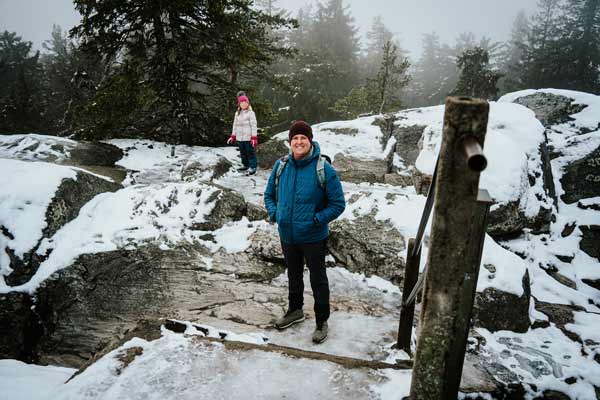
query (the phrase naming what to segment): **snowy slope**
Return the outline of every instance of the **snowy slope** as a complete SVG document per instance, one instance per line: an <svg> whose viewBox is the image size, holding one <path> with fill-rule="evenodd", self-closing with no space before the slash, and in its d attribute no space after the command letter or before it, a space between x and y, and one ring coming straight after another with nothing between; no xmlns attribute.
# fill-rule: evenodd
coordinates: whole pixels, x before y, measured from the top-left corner
<svg viewBox="0 0 600 400"><path fill-rule="evenodd" d="M29 162L0 158L0 189L0 225L8 234L0 234L0 293L5 287L4 276L10 273L10 261L5 249L10 247L16 256L21 258L26 253L32 250L41 238L43 229L48 225L45 219L46 210L63 179L76 179L76 172L71 168L40 162Z"/></svg>
<svg viewBox="0 0 600 400"><path fill-rule="evenodd" d="M165 331L162 338L150 343L137 338L108 355L70 383L29 398L44 399L183 398L318 398L397 398L408 392L410 373L386 370L378 372L345 371L332 364L298 360L270 354L229 352L221 346L200 345L191 338ZM566 329L579 334L584 344L574 342L555 326L530 330L523 334L504 331L492 333L480 328L479 354L519 376L523 382L537 385L528 389L532 397L552 388L580 399L594 398L594 386L600 387L600 364L593 360L600 352L597 328L600 324L600 292L582 283L582 279L600 279L599 263L579 250L579 231L565 238L560 235L566 222L600 224L600 212L558 202L558 213L548 235L529 234L501 244L487 236L482 262L497 267L493 279L482 269L477 291L492 287L521 296L521 277L526 269L530 274L534 299L550 303L582 306ZM181 171L191 162L214 166L220 156L237 163L236 149L176 146L175 157L170 156L171 146L157 142L133 140L113 140L127 155L118 163L132 171L128 187L117 192L101 194L85 205L79 217L59 230L52 239L44 241L41 251L54 250L31 281L16 290L32 291L51 273L70 264L79 254L100 252L156 241L166 249L179 241L195 241L204 232L191 232L185 228L208 215L213 204L207 201L212 189L196 180L181 183ZM305 323L283 333L258 329L235 336L236 340L259 342L266 338L272 343L368 359L392 360L407 356L390 350L397 321L400 289L376 276L367 278L335 267L329 271L333 297L350 293L370 307L384 310L385 315L365 315L360 313L333 312L331 339L319 348L309 342L312 325ZM545 131L529 109L509 102L525 92L492 103L485 151L490 163L480 182L499 203L519 200L523 210L530 215L548 204L539 179L530 187L527 175L540 172L541 162L537 153ZM411 188L343 183L349 205L341 218L351 220L370 213L378 220L390 222L407 238L415 235L425 198ZM45 223L39 216L58 179L72 169L59 170L0 158L0 164L14 170L10 188L27 179L37 181L48 172L47 186L15 196L13 211L0 214L0 221L12 221L22 237L39 235ZM327 155L343 154L373 160L386 158L389 145L381 144L382 133L369 116L358 120L318 124L314 127L315 137ZM430 173L440 144L443 112L442 106L399 112L399 125L427 125L416 167ZM597 130L578 136L572 125L554 126L549 139L555 147L567 149L551 163L559 196L561 171L567 163L588 153L600 144ZM216 243L203 243L213 250L242 251L248 247L248 237L256 227L249 228L246 219L214 231ZM261 171L251 179L231 170L215 182L243 193L247 200L260 204L269 171ZM14 379L0 363L0 380L15 391L24 390L39 377L49 387L58 384L63 375L45 378L53 369L14 369L21 380ZM595 129L600 121L599 97L573 92L571 97L589 106L575 117L576 125ZM118 375L115 354L130 346L142 346L144 353ZM1 157L40 159L47 149L8 152L0 139ZM576 290L563 285L543 270L551 264L576 284ZM271 283L285 289L288 279L283 274ZM532 307L531 321L548 319ZM556 256L574 256L572 263L561 262ZM355 134L341 136L337 129L352 130ZM5 190L0 195L5 205L10 198ZM174 196L179 202L173 207L165 207ZM33 222L29 225L14 222L18 218ZM573 384L564 383L570 377L577 378ZM296 381L289 376L303 376ZM425 264L426 250L421 265Z"/></svg>

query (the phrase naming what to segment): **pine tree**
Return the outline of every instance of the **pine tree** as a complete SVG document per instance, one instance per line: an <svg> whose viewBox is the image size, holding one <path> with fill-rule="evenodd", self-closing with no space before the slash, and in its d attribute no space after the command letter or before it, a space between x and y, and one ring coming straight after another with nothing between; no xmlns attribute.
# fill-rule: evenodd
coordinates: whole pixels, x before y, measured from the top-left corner
<svg viewBox="0 0 600 400"><path fill-rule="evenodd" d="M369 30L366 35L367 43L363 65L365 76L370 78L376 75L383 59L383 49L387 42L394 40L394 35L384 24L381 16L375 17ZM397 41L393 41L398 49L398 52L403 53Z"/></svg>
<svg viewBox="0 0 600 400"><path fill-rule="evenodd" d="M455 87L458 75L455 60L454 51L449 46L440 44L439 36L434 32L423 35L423 50L420 58L415 67L410 87L411 105L416 106L425 106L442 104L445 98L451 90Z"/></svg>
<svg viewBox="0 0 600 400"><path fill-rule="evenodd" d="M410 79L407 73L410 64L407 58L402 58L398 53L398 47L390 40L384 44L381 65L376 78L371 81L369 86L373 87L373 93L378 106L378 112L381 113L394 110L398 110L402 105L401 98L401 91L408 83Z"/></svg>
<svg viewBox="0 0 600 400"><path fill-rule="evenodd" d="M24 41L15 33L4 31L0 36L0 133L26 133L38 130L44 127L43 110L40 99L41 77L41 70L39 64L39 52L31 54L32 43Z"/></svg>
<svg viewBox="0 0 600 400"><path fill-rule="evenodd" d="M122 117L124 126L112 128L115 132L132 126L142 135L176 143L219 143L228 128L230 116L230 98L239 88L239 76L247 70L257 75L267 73L265 68L278 54L286 54L288 50L275 45L270 34L270 29L288 25L290 21L253 9L251 0L215 0L198 2L193 0L148 1L142 0L74 0L76 9L82 14L82 23L70 32L82 40L84 50L101 53L110 67L110 77L97 92L104 105L111 105L110 96L116 96L114 103L130 104L131 118ZM96 108L99 118L106 121L111 112L120 110ZM123 85L136 90L132 93L124 93L117 85ZM94 134L103 134L97 130Z"/></svg>
<svg viewBox="0 0 600 400"><path fill-rule="evenodd" d="M561 76L564 81L564 87L575 90L597 93L600 89L600 0L567 0L563 7L563 15L561 29L560 45L565 62Z"/></svg>
<svg viewBox="0 0 600 400"><path fill-rule="evenodd" d="M567 62L560 44L560 22L561 18L560 7L560 0L538 0L538 12L531 18L531 29L526 44L522 45L523 53L522 79L524 87L533 88L551 87L564 88L562 76L564 67Z"/></svg>
<svg viewBox="0 0 600 400"><path fill-rule="evenodd" d="M526 88L523 76L523 70L525 51L530 33L529 21L524 11L522 9L516 16L512 26L509 42L505 45L500 56L500 70L503 75L498 84L500 93L502 94Z"/></svg>
<svg viewBox="0 0 600 400"><path fill-rule="evenodd" d="M87 55L80 51L76 43L68 38L59 25L54 25L51 34L51 38L43 43L46 53L41 56L41 63L43 67L43 90L44 112L47 123L45 131L57 134L65 133L69 134L78 129L73 124L74 120L83 121L86 117L77 113L82 113L84 107L96 93L96 87L101 81L103 74L100 58L96 55Z"/></svg>
<svg viewBox="0 0 600 400"><path fill-rule="evenodd" d="M315 56L321 57L325 61L331 63L340 75L336 85L340 90L334 95L346 94L358 81L358 61L359 47L358 30L354 25L354 20L349 11L344 5L343 0L329 0L324 5L319 3L309 36L310 40L310 52Z"/></svg>
<svg viewBox="0 0 600 400"><path fill-rule="evenodd" d="M460 71L460 75L459 80L453 94L488 99L494 99L497 95L497 83L500 75L490 68L489 57L487 50L477 46L472 49L465 50L457 59L457 65Z"/></svg>

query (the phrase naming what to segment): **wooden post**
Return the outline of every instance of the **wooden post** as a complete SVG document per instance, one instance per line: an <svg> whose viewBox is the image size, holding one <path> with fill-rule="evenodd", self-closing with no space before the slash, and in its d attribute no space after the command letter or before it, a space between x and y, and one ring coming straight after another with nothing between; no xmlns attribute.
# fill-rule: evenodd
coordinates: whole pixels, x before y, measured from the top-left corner
<svg viewBox="0 0 600 400"><path fill-rule="evenodd" d="M407 305L406 302L417 281L419 270L419 265L421 254L421 248L417 253L413 255L416 240L412 237L409 241L407 251L407 258L405 270L402 297L402 301L396 348L404 350L407 354L411 355L411 346L412 328L414 317L414 312L416 300Z"/></svg>
<svg viewBox="0 0 600 400"><path fill-rule="evenodd" d="M480 172L468 166L465 154L465 139L474 139L483 147L488 120L489 106L486 101L461 97L449 97L446 101L443 134L438 167L438 178L436 184L436 193L426 276L420 323L420 329L410 391L410 399L456 399L458 388L453 385L456 375L461 376L456 359L464 356L464 348L458 348L462 343L466 343L464 318L468 313L461 309L465 303L463 299L464 281L476 262L477 251L472 250L480 244L471 242L481 228L481 220L477 221L478 210L475 204L477 198Z"/></svg>
<svg viewBox="0 0 600 400"><path fill-rule="evenodd" d="M448 369L450 373L447 383L448 389L448 393L458 393L460 385L465 354L470 327L470 323L476 292L477 284L485 238L487 226L487 219L490 205L493 203L487 190L479 189L477 200L474 205L475 211L472 229L472 236L469 241L471 254L470 257L474 262L470 265L465 265L466 269L459 291L460 296L455 326L457 327L457 334L455 342L454 352L449 354Z"/></svg>

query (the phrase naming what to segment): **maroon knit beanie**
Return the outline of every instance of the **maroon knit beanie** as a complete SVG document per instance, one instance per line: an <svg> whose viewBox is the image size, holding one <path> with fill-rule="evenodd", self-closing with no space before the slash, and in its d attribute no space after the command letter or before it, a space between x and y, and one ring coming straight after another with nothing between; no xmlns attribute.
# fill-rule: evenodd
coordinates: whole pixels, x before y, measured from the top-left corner
<svg viewBox="0 0 600 400"><path fill-rule="evenodd" d="M290 143L294 136L300 134L306 136L312 143L313 135L311 126L305 122L301 120L294 122L291 126L289 130L289 136L288 136Z"/></svg>

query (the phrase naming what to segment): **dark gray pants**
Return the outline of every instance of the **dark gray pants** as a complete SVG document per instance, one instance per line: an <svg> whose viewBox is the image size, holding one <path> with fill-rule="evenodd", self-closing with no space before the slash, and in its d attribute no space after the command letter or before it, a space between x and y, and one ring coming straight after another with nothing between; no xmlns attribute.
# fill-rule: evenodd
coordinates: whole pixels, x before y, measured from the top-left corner
<svg viewBox="0 0 600 400"><path fill-rule="evenodd" d="M325 265L326 245L327 239L318 242L303 244L293 244L281 243L284 256L288 272L289 290L289 311L302 309L303 305L303 294L304 290L303 275L304 265L305 259L310 273L310 281L314 299L314 311L317 324L327 320L330 314L329 295L329 288Z"/></svg>

